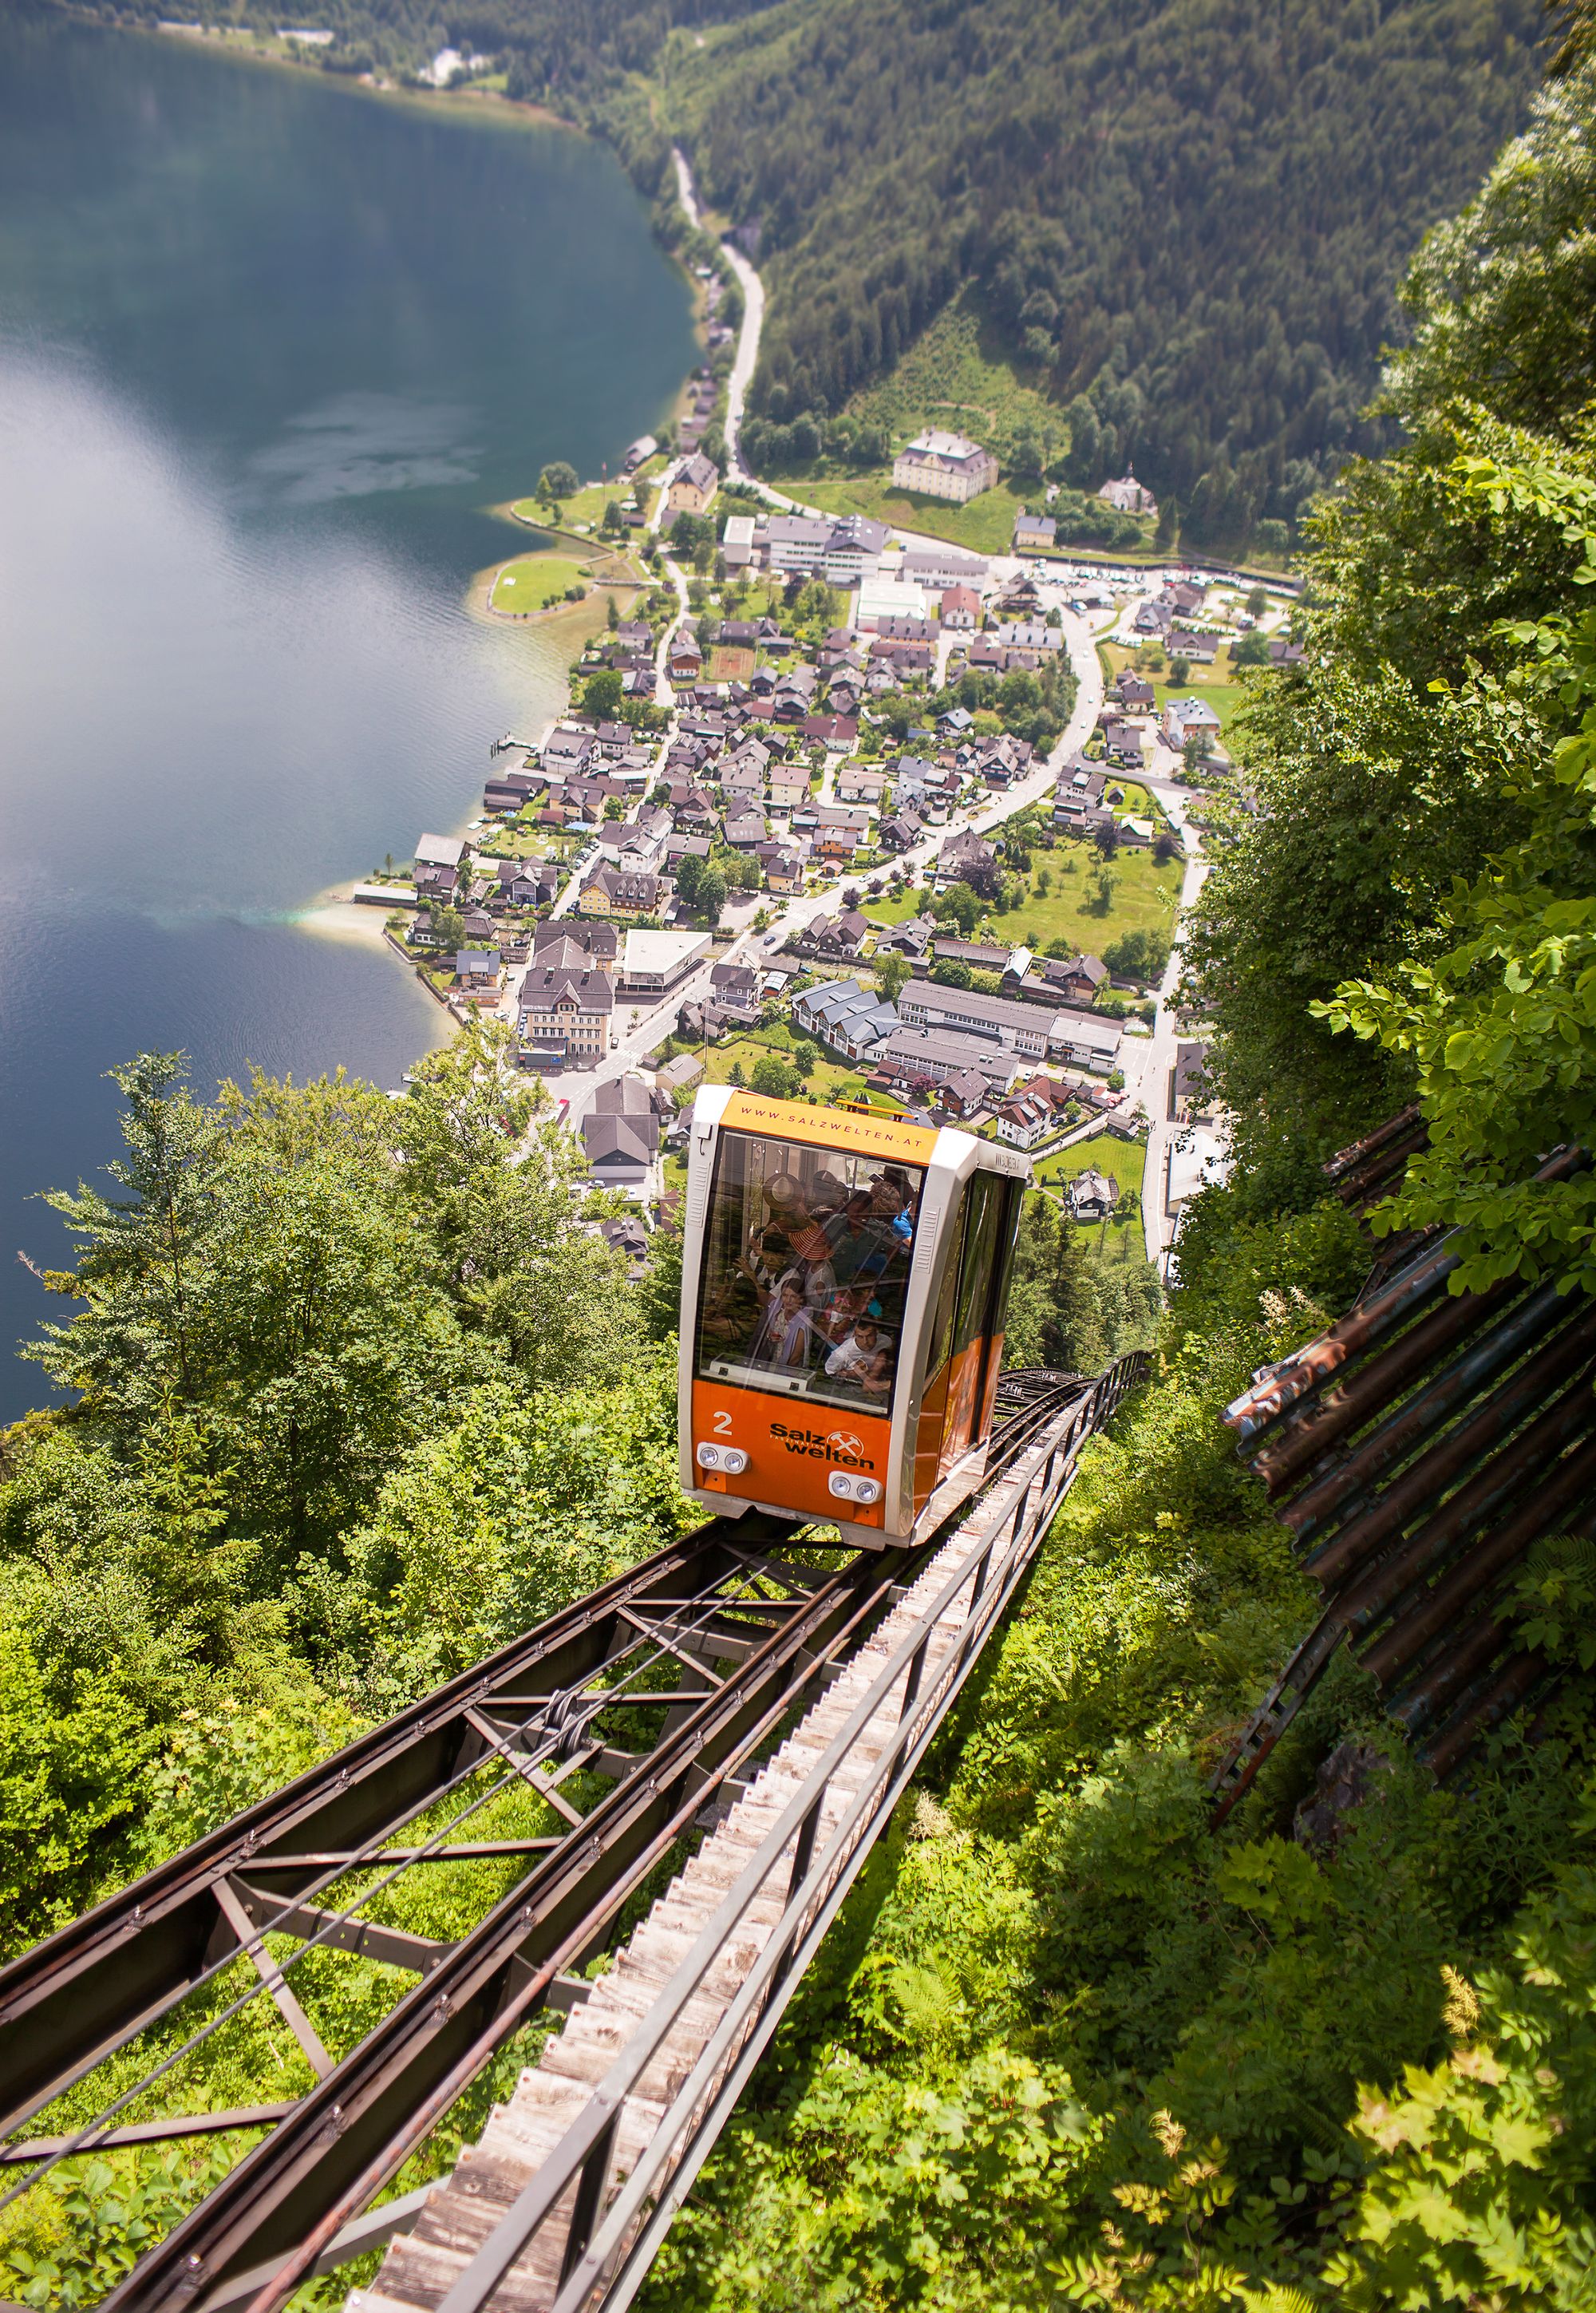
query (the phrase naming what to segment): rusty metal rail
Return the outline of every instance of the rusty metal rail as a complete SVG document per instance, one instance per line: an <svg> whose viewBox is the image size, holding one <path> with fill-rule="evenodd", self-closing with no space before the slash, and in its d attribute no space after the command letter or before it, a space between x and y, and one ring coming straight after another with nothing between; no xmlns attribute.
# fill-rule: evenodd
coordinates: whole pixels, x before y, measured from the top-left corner
<svg viewBox="0 0 1596 2313"><path fill-rule="evenodd" d="M1545 1659L1517 1643L1504 1597L1528 1550L1541 1536L1596 1529L1596 1303L1518 1279L1460 1296L1449 1290L1460 1258L1454 1235L1416 1241L1395 1272L1376 1280L1345 1318L1264 1374L1225 1411L1243 1457L1263 1481L1320 1593L1323 1610L1211 1779L1215 1825L1240 1799L1340 1648L1350 1645L1438 1778L1452 1772L1482 1732L1551 1684ZM1327 1166L1336 1188L1355 1207L1386 1192L1425 1134L1410 1111ZM1547 1161L1536 1179L1559 1183L1586 1165L1584 1152L1570 1147Z"/></svg>
<svg viewBox="0 0 1596 2313"><path fill-rule="evenodd" d="M237 2275L284 2274L261 2302L280 2303L303 2276L380 2241L392 2224L369 2205L504 2041L541 2007L566 2008L586 1990L567 1972L602 1949L618 1915L667 1856L734 1802L748 1763L863 1645L927 1552L822 1552L790 1525L752 1515L714 1522L591 1595L227 1825L0 1972L0 2078L5 2088L0 2200L13 2198L65 2158L104 2146L242 2131L259 2139L165 2240L154 2246L108 2301L118 2308L238 2304ZM218 2112L162 2110L197 2098L181 2068L233 2015L270 2000L317 2077L305 2095ZM299 1963L326 1950L377 1959L416 1980L358 2045L336 2062L320 2038ZM419 1935L381 1916L392 1886L443 1864L499 1864L504 1879L476 1925L455 1943ZM1048 1375L1008 1382L991 1459L995 1480L1089 1383ZM509 1796L545 1819L495 1838L493 1813ZM100 2077L120 2091L96 2102Z"/></svg>

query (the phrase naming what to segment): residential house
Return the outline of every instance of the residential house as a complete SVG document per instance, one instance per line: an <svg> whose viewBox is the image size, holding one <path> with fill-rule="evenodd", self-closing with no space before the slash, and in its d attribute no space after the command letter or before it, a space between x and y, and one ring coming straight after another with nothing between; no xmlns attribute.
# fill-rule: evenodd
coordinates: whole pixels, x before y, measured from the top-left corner
<svg viewBox="0 0 1596 2313"><path fill-rule="evenodd" d="M797 853L790 849L780 849L766 855L763 862L767 884L771 893L790 894L802 893L803 874L802 861Z"/></svg>
<svg viewBox="0 0 1596 2313"><path fill-rule="evenodd" d="M703 1062L696 1056L685 1053L677 1056L654 1071L655 1086L669 1096L697 1084L703 1075Z"/></svg>
<svg viewBox="0 0 1596 2313"><path fill-rule="evenodd" d="M813 807L814 822L813 846L819 856L847 858L869 837L870 815L864 807L837 805L820 805Z"/></svg>
<svg viewBox="0 0 1596 2313"><path fill-rule="evenodd" d="M584 970L546 964L535 958L522 981L516 1002L522 1066L554 1069L570 1064L593 1066L608 1050L609 1025L615 1001L615 981L609 972L595 966Z"/></svg>
<svg viewBox="0 0 1596 2313"><path fill-rule="evenodd" d="M595 967L614 972L619 954L620 936L615 924L605 921L586 922L569 917L542 923L534 928L532 935L533 962L543 962L547 951L572 943L580 950L584 961Z"/></svg>
<svg viewBox="0 0 1596 2313"><path fill-rule="evenodd" d="M1167 646L1171 659L1184 659L1192 664L1211 665L1215 658L1220 640L1219 635L1214 630L1185 629L1175 625L1170 631Z"/></svg>
<svg viewBox="0 0 1596 2313"><path fill-rule="evenodd" d="M588 764L595 748L595 735L591 726L562 724L553 727L545 739L539 751L540 766L550 781L564 780L580 773Z"/></svg>
<svg viewBox="0 0 1596 2313"><path fill-rule="evenodd" d="M1166 743L1177 752L1182 752L1188 739L1195 735L1216 736L1221 727L1221 717L1207 702L1195 697L1167 699L1161 728Z"/></svg>
<svg viewBox="0 0 1596 2313"><path fill-rule="evenodd" d="M944 842L937 860L936 875L941 884L962 880L978 893L989 897L995 894L999 873L995 848L969 828L960 830Z"/></svg>
<svg viewBox="0 0 1596 2313"><path fill-rule="evenodd" d="M1121 673L1112 687L1113 694L1127 713L1150 711L1155 704L1155 688L1151 679L1129 670Z"/></svg>
<svg viewBox="0 0 1596 2313"><path fill-rule="evenodd" d="M1304 653L1302 645L1285 637L1276 636L1269 638L1267 646L1270 664L1276 668L1295 666L1302 663Z"/></svg>
<svg viewBox="0 0 1596 2313"><path fill-rule="evenodd" d="M961 435L932 428L921 434L897 454L893 468L893 485L956 503L963 503L996 484L998 478L997 460L978 444Z"/></svg>
<svg viewBox="0 0 1596 2313"><path fill-rule="evenodd" d="M1013 547L1015 553L1050 552L1055 545L1057 526L1055 519L1022 511L1015 520L1013 534Z"/></svg>
<svg viewBox="0 0 1596 2313"><path fill-rule="evenodd" d="M775 685L771 703L771 720L783 723L801 724L810 716L818 678L816 669L802 664L781 676Z"/></svg>
<svg viewBox="0 0 1596 2313"><path fill-rule="evenodd" d="M1037 958L1022 992L1040 1000L1090 1008L1099 989L1109 981L1109 971L1100 957L1083 953L1068 958Z"/></svg>
<svg viewBox="0 0 1596 2313"><path fill-rule="evenodd" d="M502 969L501 952L496 948L459 950L454 957L452 987L460 990L490 990L496 995Z"/></svg>
<svg viewBox="0 0 1596 2313"><path fill-rule="evenodd" d="M944 590L940 598L939 608L940 621L943 629L958 631L972 631L980 625L981 607L979 595L969 586L956 585Z"/></svg>
<svg viewBox="0 0 1596 2313"><path fill-rule="evenodd" d="M1002 1142L1028 1151L1057 1129L1051 1104L1022 1086L1018 1086L993 1110L996 1136Z"/></svg>
<svg viewBox="0 0 1596 2313"><path fill-rule="evenodd" d="M713 462L700 452L696 452L682 462L668 488L666 503L669 513L686 512L695 516L703 515L718 491L720 477Z"/></svg>
<svg viewBox="0 0 1596 2313"><path fill-rule="evenodd" d="M1073 1217L1078 1221L1091 1223L1101 1222L1110 1215L1119 1200L1118 1183L1094 1167L1089 1167L1068 1181L1066 1192Z"/></svg>
<svg viewBox="0 0 1596 2313"><path fill-rule="evenodd" d="M838 770L836 782L836 792L840 803L879 806L885 788L884 774L856 762L848 762Z"/></svg>
<svg viewBox="0 0 1596 2313"><path fill-rule="evenodd" d="M1106 773L1088 758L1080 755L1061 772L1055 792L1053 823L1066 832L1084 833L1090 815L1101 808L1107 782Z"/></svg>
<svg viewBox="0 0 1596 2313"><path fill-rule="evenodd" d="M674 688L697 682L703 666L702 653L696 638L691 632L684 629L679 631L670 646L666 664L667 676Z"/></svg>
<svg viewBox="0 0 1596 2313"><path fill-rule="evenodd" d="M709 837L685 833L675 833L669 839L666 848L664 866L667 873L673 875L682 858L690 856L707 861L712 849Z"/></svg>
<svg viewBox="0 0 1596 2313"><path fill-rule="evenodd" d="M919 814L911 807L907 806L892 815L882 819L877 830L880 849L891 853L900 853L908 849L920 840L925 830L925 823Z"/></svg>
<svg viewBox="0 0 1596 2313"><path fill-rule="evenodd" d="M757 1021L760 1009L759 974L753 967L728 963L719 963L712 966L710 977L712 1000L726 1010L736 1012L747 1021Z"/></svg>
<svg viewBox="0 0 1596 2313"><path fill-rule="evenodd" d="M1105 752L1109 761L1120 766L1139 770L1144 766L1145 745L1144 734L1141 726L1119 720L1109 720L1104 730Z"/></svg>
<svg viewBox="0 0 1596 2313"><path fill-rule="evenodd" d="M1135 632L1162 638L1168 632L1173 622L1174 612L1168 604L1156 599L1141 602L1134 615L1133 625Z"/></svg>
<svg viewBox="0 0 1596 2313"><path fill-rule="evenodd" d="M913 963L925 955L935 935L935 920L928 916L919 916L904 921L878 934L874 953L878 959L891 954L902 955Z"/></svg>
<svg viewBox="0 0 1596 2313"><path fill-rule="evenodd" d="M807 802L810 791L807 772L802 766L777 765L772 770L766 793L766 800L769 808L779 812L791 812L800 808Z"/></svg>
<svg viewBox="0 0 1596 2313"><path fill-rule="evenodd" d="M820 743L831 752L846 753L853 748L857 735L857 722L849 716L837 715L805 715L801 721L802 734L806 743Z"/></svg>
<svg viewBox="0 0 1596 2313"><path fill-rule="evenodd" d="M767 840L768 833L767 824L761 812L741 807L727 812L723 828L724 840L728 847L740 851L752 851Z"/></svg>
<svg viewBox="0 0 1596 2313"><path fill-rule="evenodd" d="M576 904L580 913L623 919L658 913L666 891L662 879L653 874L634 872L618 866L601 866L581 889Z"/></svg>
<svg viewBox="0 0 1596 2313"><path fill-rule="evenodd" d="M641 1189L645 1185L658 1147L658 1123L653 1115L609 1114L594 1112L583 1118L581 1131L591 1175L598 1185L614 1188Z"/></svg>
<svg viewBox="0 0 1596 2313"><path fill-rule="evenodd" d="M818 916L790 942L795 949L824 956L853 958L860 954L871 928L863 914L855 910L840 911L837 916Z"/></svg>

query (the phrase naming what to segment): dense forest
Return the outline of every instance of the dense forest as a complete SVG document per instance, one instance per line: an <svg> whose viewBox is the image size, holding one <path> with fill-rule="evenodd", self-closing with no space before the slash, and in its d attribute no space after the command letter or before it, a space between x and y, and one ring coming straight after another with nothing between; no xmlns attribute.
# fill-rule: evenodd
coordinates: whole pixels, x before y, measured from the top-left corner
<svg viewBox="0 0 1596 2313"><path fill-rule="evenodd" d="M1083 0L1057 8L1000 0L975 11L936 0L329 0L314 16L341 37L320 59L330 70L415 73L445 41L495 59L509 93L544 101L610 136L665 221L673 200L667 143L681 138L711 201L737 228L767 274L770 300L746 444L757 468L801 464L851 398L882 375L960 287L976 297L1004 353L1058 411L1043 464L1051 480L1088 489L1134 462L1194 547L1242 551L1264 522L1281 545L1343 458L1386 438L1366 407L1381 347L1399 326L1395 286L1420 235L1462 199L1524 113L1539 69L1535 0ZM197 0L197 19L272 28L276 19L248 0ZM104 0L100 13L153 20L159 0Z"/></svg>

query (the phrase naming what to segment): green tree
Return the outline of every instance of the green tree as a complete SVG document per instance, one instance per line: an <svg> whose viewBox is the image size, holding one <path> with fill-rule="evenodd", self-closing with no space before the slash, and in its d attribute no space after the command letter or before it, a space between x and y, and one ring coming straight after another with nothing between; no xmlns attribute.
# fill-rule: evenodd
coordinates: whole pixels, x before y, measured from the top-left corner
<svg viewBox="0 0 1596 2313"><path fill-rule="evenodd" d="M537 496L556 514L560 504L575 494L579 487L579 479L574 468L566 461L556 461L545 465L539 472Z"/></svg>
<svg viewBox="0 0 1596 2313"><path fill-rule="evenodd" d="M750 1078L750 1088L763 1096L782 1099L794 1099L800 1089L799 1078L794 1069L772 1054L765 1054L754 1063Z"/></svg>
<svg viewBox="0 0 1596 2313"><path fill-rule="evenodd" d="M618 713L624 694L624 678L616 669L602 668L587 676L583 693L583 707L585 713L598 720L613 720Z"/></svg>
<svg viewBox="0 0 1596 2313"><path fill-rule="evenodd" d="M889 953L875 963L875 976L881 998L886 1002L895 1004L912 974L908 960L900 954Z"/></svg>

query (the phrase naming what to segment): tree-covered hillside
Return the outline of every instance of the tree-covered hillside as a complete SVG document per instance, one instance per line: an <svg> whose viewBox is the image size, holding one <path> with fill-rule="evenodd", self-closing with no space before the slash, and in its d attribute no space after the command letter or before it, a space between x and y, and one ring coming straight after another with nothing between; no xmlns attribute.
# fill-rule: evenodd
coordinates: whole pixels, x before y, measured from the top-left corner
<svg viewBox="0 0 1596 2313"><path fill-rule="evenodd" d="M1394 286L1422 233L1464 196L1524 112L1536 75L1537 11L1524 0L1399 0L1381 7L1328 0L1077 0L1059 8L997 0L978 10L913 0L785 0L706 40L678 35L662 60L669 106L715 204L739 225L755 229L772 300L755 410L777 425L834 412L896 357L961 284L978 284L1016 356L1061 408L1059 479L1092 485L1126 465L1180 504L1190 543L1241 547L1260 516L1292 520L1342 456L1379 438L1359 418L1396 317Z"/></svg>

